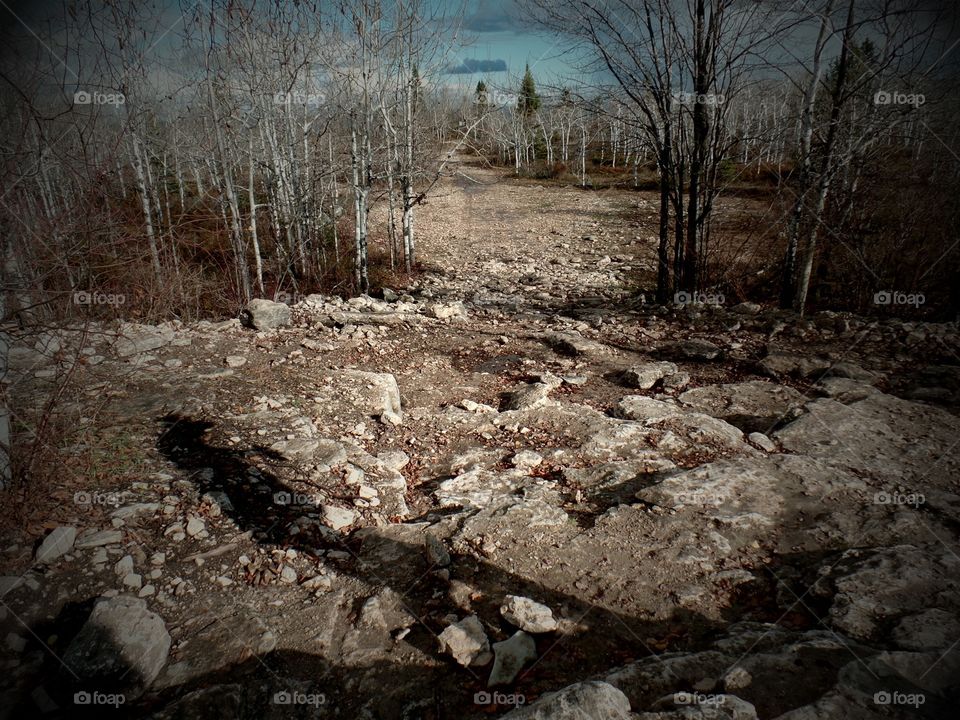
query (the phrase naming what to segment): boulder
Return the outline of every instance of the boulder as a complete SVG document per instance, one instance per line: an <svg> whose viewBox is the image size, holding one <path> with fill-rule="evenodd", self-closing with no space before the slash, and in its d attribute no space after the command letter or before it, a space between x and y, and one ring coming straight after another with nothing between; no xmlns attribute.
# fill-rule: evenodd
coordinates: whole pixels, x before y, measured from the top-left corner
<svg viewBox="0 0 960 720"><path fill-rule="evenodd" d="M124 692L128 700L141 694L154 681L166 662L171 644L171 638L161 617L150 611L144 600L125 596L110 598L97 601L89 618L65 651L64 662L80 679L83 684L92 683L100 690Z"/></svg>
<svg viewBox="0 0 960 720"><path fill-rule="evenodd" d="M241 316L242 323L258 331L267 330L283 326L289 325L291 321L291 312L290 307L283 303L279 303L259 298L250 301L243 310Z"/></svg>
<svg viewBox="0 0 960 720"><path fill-rule="evenodd" d="M623 372L623 382L628 386L646 390L653 388L657 382L677 372L677 367L674 363L665 361L636 365Z"/></svg>
<svg viewBox="0 0 960 720"><path fill-rule="evenodd" d="M544 696L528 707L520 708L503 716L503 720L628 720L633 717L630 712L630 704L626 696L619 690L610 684L600 681L587 681L571 685L561 690Z"/></svg>

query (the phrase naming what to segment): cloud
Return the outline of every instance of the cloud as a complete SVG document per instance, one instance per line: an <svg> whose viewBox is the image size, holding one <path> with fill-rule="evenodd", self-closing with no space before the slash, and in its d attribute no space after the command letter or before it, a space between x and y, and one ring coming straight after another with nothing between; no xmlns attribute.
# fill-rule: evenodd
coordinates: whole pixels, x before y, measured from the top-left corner
<svg viewBox="0 0 960 720"><path fill-rule="evenodd" d="M517 30L515 3L501 0L501 2L491 3L481 1L475 12L465 17L463 26L465 30L478 33L508 32Z"/></svg>
<svg viewBox="0 0 960 720"><path fill-rule="evenodd" d="M446 71L447 74L468 74L479 73L506 72L508 69L506 61L502 59L487 60L473 59L465 59L460 64L451 66Z"/></svg>

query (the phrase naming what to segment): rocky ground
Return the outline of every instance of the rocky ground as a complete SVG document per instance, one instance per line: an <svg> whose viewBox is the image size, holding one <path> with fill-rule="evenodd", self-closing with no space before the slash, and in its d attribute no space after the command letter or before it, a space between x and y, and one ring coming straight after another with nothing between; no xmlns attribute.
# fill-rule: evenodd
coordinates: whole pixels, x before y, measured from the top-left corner
<svg viewBox="0 0 960 720"><path fill-rule="evenodd" d="M9 385L17 414L36 416L55 393L59 439L45 456L59 468L47 485L9 490L0 586L6 715L157 717L508 718L942 718L960 699L960 418L960 339L955 326L822 313L805 319L748 304L654 306L636 292L636 276L653 268L654 197L617 191L595 193L501 182L490 170L463 165L420 216L421 254L433 264L414 286L350 300L311 295L291 306L255 301L241 319L157 326L93 324L50 330L11 351Z"/></svg>

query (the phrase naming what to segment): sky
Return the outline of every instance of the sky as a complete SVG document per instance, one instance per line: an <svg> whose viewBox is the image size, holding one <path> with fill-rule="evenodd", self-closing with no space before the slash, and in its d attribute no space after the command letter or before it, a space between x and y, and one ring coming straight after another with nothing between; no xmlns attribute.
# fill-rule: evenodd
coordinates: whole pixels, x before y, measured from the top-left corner
<svg viewBox="0 0 960 720"><path fill-rule="evenodd" d="M578 67L581 63L570 49L569 40L539 30L519 6L520 0L423 0L427 11L434 10L448 18L440 21L445 49L442 55L443 66L432 81L470 94L482 78L491 90L516 92L525 67L529 65L542 94L549 94L551 87L609 82L609 78L583 76ZM9 51L13 39L25 50L19 62L34 64L39 56L50 53L63 69L63 80L68 81L89 69L74 56L60 56L70 44L59 41L57 28L72 25L70 0L3 0L0 4L0 33ZM133 2L147 15L153 14L156 19L143 29L144 41L150 45L152 58L165 56L180 64L187 62L177 46L185 24L183 11L203 7L204 0L116 0L120 3ZM797 61L807 61L817 25L808 22L790 35L777 66L795 73ZM104 0L92 0L107 28L111 17ZM960 47L944 41L944 47L950 45L946 63L960 61ZM828 50L827 57L834 57L840 45L837 34ZM332 0L318 0L323 8L333 9ZM390 0L383 0L383 7L390 7ZM924 0L915 0L920 8Z"/></svg>
<svg viewBox="0 0 960 720"><path fill-rule="evenodd" d="M542 85L557 85L564 76L577 75L576 62L563 42L542 32L537 32L525 18L514 0L467 0L465 16L461 26L462 32L458 39L462 46L453 50L453 55L458 61L447 70L446 84L454 86L461 85L472 90L480 78L497 86L509 85L521 77L528 63L535 78Z"/></svg>

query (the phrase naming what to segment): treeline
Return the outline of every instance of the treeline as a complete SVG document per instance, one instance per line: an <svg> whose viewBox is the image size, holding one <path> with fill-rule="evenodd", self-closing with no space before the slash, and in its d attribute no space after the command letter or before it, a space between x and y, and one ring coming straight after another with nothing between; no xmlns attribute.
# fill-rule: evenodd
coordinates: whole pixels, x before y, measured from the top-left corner
<svg viewBox="0 0 960 720"><path fill-rule="evenodd" d="M459 12L443 15L426 0L265 3L218 0L172 17L165 11L89 2L70 3L41 45L27 33L9 33L0 70L0 124L5 139L0 211L5 318L95 311L155 319L229 313L252 296L289 297L316 290L357 294L417 267L416 214L456 152L472 151L523 176L560 177L586 188L621 173L624 185L657 190L659 201L656 277L637 279L661 301L722 287L726 294L778 300L783 307L865 307L881 292L925 293L929 303L956 310L958 203L957 85L948 12L899 0L822 0L798 8L779 2L629 0L612 12L592 3L529 0L526 21L578 49L583 80L539 85L531 68L511 81L482 79L470 93L448 86ZM718 221L717 202L753 184L753 220L747 228Z"/></svg>
<svg viewBox="0 0 960 720"><path fill-rule="evenodd" d="M70 310L71 303L123 304L125 314L191 316L228 311L254 296L291 296L318 288L347 293L366 292L370 286L370 238L375 238L390 269L411 272L416 262L415 211L442 172L444 142L456 119L437 80L448 62L440 39L450 23L419 0L390 3L368 0L333 3L247 3L225 0L191 9L181 20L125 4L82 3L65 6L68 20L51 33L51 54L40 52L26 39L13 43L5 59L2 128L7 142L2 211L6 315L27 310L41 316ZM372 228L370 218L375 204L386 209L385 218Z"/></svg>

